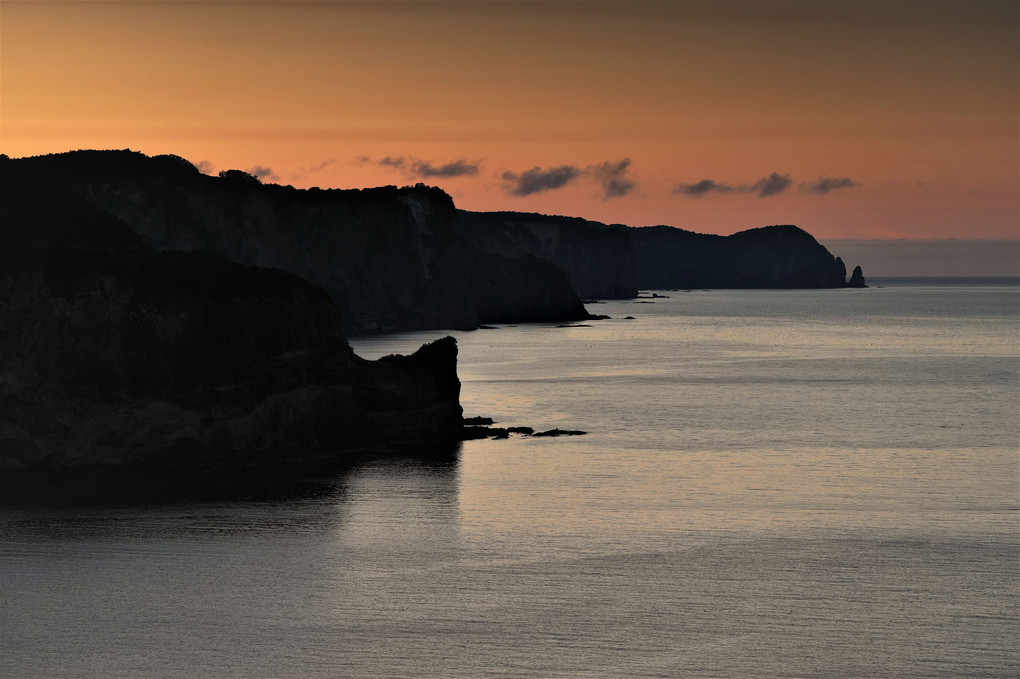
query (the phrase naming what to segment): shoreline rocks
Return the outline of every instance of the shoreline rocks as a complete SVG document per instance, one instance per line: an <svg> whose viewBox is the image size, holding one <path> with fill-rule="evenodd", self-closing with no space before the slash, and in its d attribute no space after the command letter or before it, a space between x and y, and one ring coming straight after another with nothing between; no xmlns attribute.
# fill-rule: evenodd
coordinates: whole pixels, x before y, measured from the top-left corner
<svg viewBox="0 0 1020 679"><path fill-rule="evenodd" d="M587 431L554 429L539 432L535 432L534 427L524 426L498 427L469 424L471 422L477 420L492 422L491 418L466 418L462 436L462 440L466 441L486 438L497 439L507 439L513 433L521 436L542 437L575 436L587 434Z"/></svg>

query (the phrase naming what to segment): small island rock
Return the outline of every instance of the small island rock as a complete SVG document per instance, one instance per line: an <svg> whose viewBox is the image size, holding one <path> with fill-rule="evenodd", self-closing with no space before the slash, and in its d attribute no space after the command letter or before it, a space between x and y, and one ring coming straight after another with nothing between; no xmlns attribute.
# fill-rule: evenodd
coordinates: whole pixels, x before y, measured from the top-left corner
<svg viewBox="0 0 1020 679"><path fill-rule="evenodd" d="M852 288L865 288L867 287L861 266L857 265L853 271L848 286Z"/></svg>

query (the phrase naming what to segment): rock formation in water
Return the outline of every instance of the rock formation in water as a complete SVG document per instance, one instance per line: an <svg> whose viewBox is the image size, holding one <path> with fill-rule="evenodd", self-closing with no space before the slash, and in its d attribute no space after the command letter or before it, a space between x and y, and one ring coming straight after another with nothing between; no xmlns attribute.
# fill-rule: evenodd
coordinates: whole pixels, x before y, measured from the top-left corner
<svg viewBox="0 0 1020 679"><path fill-rule="evenodd" d="M808 233L794 225L757 228L725 236L701 234L666 226L632 228L638 275L637 282L641 289L684 288L830 288L846 286L846 271L842 260L834 257Z"/></svg>
<svg viewBox="0 0 1020 679"><path fill-rule="evenodd" d="M561 270L541 258L525 255L509 257L477 250L456 232L457 215L451 198L441 190L423 185L355 190L300 190L289 186L267 185L241 171L226 171L219 178L202 175L193 165L176 156L149 157L131 151L82 151L3 161L13 173L41 176L65 184L75 193L127 224L157 250L198 251L218 255L242 264L284 269L325 287L340 311L348 331L442 328L473 328L482 323L579 320L587 317L585 309Z"/></svg>
<svg viewBox="0 0 1020 679"><path fill-rule="evenodd" d="M609 225L577 218L515 212L474 212L457 210L457 232L479 251L511 258L533 256L553 263L563 271L577 295L588 299L633 297L637 292L634 252L628 227L620 225Z"/></svg>
<svg viewBox="0 0 1020 679"><path fill-rule="evenodd" d="M123 222L59 186L0 172L0 469L47 469L107 466L162 469L255 467L282 464L343 461L360 453L460 441L462 425L454 339L446 338L425 346L413 355L387 357L371 363L355 355L341 333L341 317L324 289L283 271L243 266L207 253L156 252ZM128 204L147 205L147 200L134 193L124 196ZM240 193L237 201L260 200ZM190 219L190 207L178 213Z"/></svg>
<svg viewBox="0 0 1020 679"><path fill-rule="evenodd" d="M851 277L848 284L848 287L855 288L865 288L867 287L861 266L856 266L852 273Z"/></svg>

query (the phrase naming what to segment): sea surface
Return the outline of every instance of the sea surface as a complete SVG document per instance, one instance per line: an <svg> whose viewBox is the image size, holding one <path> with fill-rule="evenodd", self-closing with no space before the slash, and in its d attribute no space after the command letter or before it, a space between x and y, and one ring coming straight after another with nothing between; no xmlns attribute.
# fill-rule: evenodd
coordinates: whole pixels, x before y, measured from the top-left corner
<svg viewBox="0 0 1020 679"><path fill-rule="evenodd" d="M585 436L471 441L437 457L371 461L329 476L166 483L126 495L65 491L57 504L0 500L0 677L254 677L1018 677L1020 667L1020 290L1017 280L888 279L863 290L757 291L722 290L650 291L661 297L591 304L588 310L613 317L572 327L533 324L456 333L465 414L493 417L500 425L586 430ZM351 343L366 358L408 351L444 332L360 336Z"/></svg>

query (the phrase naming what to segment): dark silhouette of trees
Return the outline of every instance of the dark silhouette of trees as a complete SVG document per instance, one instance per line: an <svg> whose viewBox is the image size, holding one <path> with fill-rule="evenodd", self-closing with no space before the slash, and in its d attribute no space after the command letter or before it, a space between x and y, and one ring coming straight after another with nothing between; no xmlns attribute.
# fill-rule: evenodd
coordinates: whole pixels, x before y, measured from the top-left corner
<svg viewBox="0 0 1020 679"><path fill-rule="evenodd" d="M261 186L261 181L257 176L241 170L233 169L218 172L218 176L229 184L236 186Z"/></svg>

